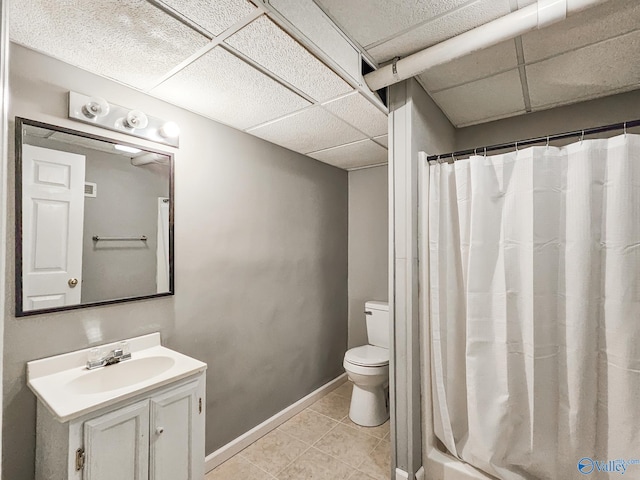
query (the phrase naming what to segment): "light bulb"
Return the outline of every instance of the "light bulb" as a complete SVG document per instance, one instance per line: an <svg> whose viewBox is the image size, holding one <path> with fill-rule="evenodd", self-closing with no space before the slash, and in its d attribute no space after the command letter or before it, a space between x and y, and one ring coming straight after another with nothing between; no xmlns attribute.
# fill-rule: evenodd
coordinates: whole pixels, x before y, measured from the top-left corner
<svg viewBox="0 0 640 480"><path fill-rule="evenodd" d="M179 126L173 121L168 121L162 125L159 131L160 135L165 138L175 138L179 136L180 132Z"/></svg>
<svg viewBox="0 0 640 480"><path fill-rule="evenodd" d="M82 113L87 117L93 119L100 117L106 116L109 112L110 108L108 102L104 99L100 97L91 97L87 103L82 106Z"/></svg>
<svg viewBox="0 0 640 480"><path fill-rule="evenodd" d="M139 129L143 129L147 127L148 123L148 119L145 113L139 110L131 110L127 115L123 122L126 127L130 128Z"/></svg>

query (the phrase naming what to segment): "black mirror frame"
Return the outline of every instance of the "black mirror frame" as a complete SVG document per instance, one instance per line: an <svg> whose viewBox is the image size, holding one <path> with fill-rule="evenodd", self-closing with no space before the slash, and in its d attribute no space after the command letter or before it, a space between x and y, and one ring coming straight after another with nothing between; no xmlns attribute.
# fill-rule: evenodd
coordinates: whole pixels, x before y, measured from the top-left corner
<svg viewBox="0 0 640 480"><path fill-rule="evenodd" d="M174 157L173 153L158 150L154 150L135 144L83 132L20 117L15 117L15 247L15 295L16 303L15 316L19 317L52 313L91 307L115 304L139 300L170 296L175 294L174 266L175 262L174 251ZM141 149L148 152L155 153L169 157L169 200L169 288L168 292L106 300L52 308L24 311L22 307L23 298L22 267L22 241L23 235L22 222L22 139L23 126L33 126L109 143L123 145Z"/></svg>

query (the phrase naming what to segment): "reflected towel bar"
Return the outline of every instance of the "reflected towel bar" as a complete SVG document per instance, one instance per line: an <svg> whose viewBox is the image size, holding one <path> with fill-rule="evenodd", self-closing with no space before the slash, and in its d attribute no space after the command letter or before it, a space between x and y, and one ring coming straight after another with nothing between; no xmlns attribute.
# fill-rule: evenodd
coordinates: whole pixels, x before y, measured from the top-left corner
<svg viewBox="0 0 640 480"><path fill-rule="evenodd" d="M144 235L135 237L102 237L97 235L92 237L93 241L147 241L148 237Z"/></svg>

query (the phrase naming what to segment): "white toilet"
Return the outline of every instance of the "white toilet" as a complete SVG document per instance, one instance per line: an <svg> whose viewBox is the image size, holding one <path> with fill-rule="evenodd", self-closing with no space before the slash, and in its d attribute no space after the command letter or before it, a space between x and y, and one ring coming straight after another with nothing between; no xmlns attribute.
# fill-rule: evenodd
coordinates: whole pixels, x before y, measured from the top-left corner
<svg viewBox="0 0 640 480"><path fill-rule="evenodd" d="M388 304L384 302L370 301L365 303L365 310L368 344L350 349L346 352L343 364L349 379L354 383L349 416L354 423L363 426L375 426L383 424L389 417L388 389L389 375L389 319Z"/></svg>

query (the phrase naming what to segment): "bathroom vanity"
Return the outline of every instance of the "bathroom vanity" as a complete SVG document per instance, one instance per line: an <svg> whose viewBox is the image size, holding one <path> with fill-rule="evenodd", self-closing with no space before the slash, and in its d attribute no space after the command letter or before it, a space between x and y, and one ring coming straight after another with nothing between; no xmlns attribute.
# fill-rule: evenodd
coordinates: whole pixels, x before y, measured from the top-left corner
<svg viewBox="0 0 640 480"><path fill-rule="evenodd" d="M87 359L97 352L88 349L30 362L27 366L28 385L38 398L37 418L36 480L66 479L71 480L103 480L115 478L131 480L202 480L204 476L205 376L206 364L160 345L160 335L156 333L127 340L131 353L131 359L91 370L87 369ZM105 355L119 353L119 342L102 346Z"/></svg>

